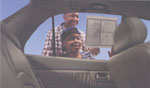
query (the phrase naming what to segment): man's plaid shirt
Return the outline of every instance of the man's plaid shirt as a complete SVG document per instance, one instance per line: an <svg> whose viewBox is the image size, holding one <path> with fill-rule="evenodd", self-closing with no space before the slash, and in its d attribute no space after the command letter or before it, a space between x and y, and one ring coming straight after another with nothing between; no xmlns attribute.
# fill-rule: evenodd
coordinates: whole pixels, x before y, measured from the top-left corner
<svg viewBox="0 0 150 88"><path fill-rule="evenodd" d="M62 32L65 28L63 24L63 22L61 25L55 28L55 48L56 46L55 52L56 50L56 56L61 56L62 54L62 47L61 36ZM53 35L52 30L49 30L47 34L44 46L42 53L42 55L47 56L53 56L53 52L52 41L53 43L52 35L52 33ZM83 44L81 51L87 51L87 49L85 49L85 35L82 31L81 34L81 40Z"/></svg>

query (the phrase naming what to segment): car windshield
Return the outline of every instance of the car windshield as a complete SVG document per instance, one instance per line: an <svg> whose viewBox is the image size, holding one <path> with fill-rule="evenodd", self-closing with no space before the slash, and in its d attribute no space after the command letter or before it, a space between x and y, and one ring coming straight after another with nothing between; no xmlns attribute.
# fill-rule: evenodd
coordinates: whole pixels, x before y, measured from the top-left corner
<svg viewBox="0 0 150 88"><path fill-rule="evenodd" d="M26 44L24 49L25 53L25 54L29 54L42 55L42 51L44 47L44 44L47 33L51 28L52 30L52 18L50 18L48 19L40 25L37 29L32 35ZM25 0L19 1L21 0L17 0L14 2L15 1L6 0L2 0L3 4L2 5L3 9L2 10L2 15L0 19L1 20L2 20L13 14L17 11L24 7L26 5L31 1L29 0ZM96 13L80 13L79 16L79 24L77 25L77 29L78 28L85 33L86 33L87 25L87 16L95 16L110 17L117 18L117 25L120 24L121 20L122 17L119 15L104 14ZM96 56L93 57L97 60L109 60L108 51L112 50L111 49L111 47L105 47L103 48L104 47L100 48L100 54L99 54ZM64 20L63 19L63 14L60 14L55 16L55 26L59 26ZM150 41L150 21L148 20L146 20L142 19L142 20L146 26L148 31L148 35L146 40L145 41L145 42ZM8 4L12 3L11 4L11 5Z"/></svg>
<svg viewBox="0 0 150 88"><path fill-rule="evenodd" d="M31 54L42 55L42 51L44 47L44 43L47 35L47 32L50 30L52 30L52 18L50 18L48 19L38 27L38 28L31 37L26 44L25 49L24 49L26 54ZM83 32L86 33L87 27L87 17L89 16L104 17L108 17L117 18L117 25L119 25L121 21L121 18L123 18L119 15L104 14L94 13L80 13L79 15L79 19L80 19L78 24L77 27L79 29ZM110 59L108 53L108 51L111 51L111 47L101 47L100 49L100 53L97 55L93 57L97 60L108 60ZM63 18L63 14L59 14L54 17L55 19L55 26L59 26L62 22L64 22ZM150 33L150 27L149 29L150 23L148 20L146 20L142 19L142 20L145 24L148 30L148 33ZM148 37L150 37L150 34L148 34L147 39L146 38L145 42L150 40ZM106 24L105 26L107 26Z"/></svg>

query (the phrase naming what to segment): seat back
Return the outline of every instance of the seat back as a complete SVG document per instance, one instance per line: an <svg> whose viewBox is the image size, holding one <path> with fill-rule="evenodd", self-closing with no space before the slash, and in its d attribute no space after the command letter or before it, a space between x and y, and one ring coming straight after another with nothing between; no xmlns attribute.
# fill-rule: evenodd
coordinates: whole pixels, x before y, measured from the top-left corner
<svg viewBox="0 0 150 88"><path fill-rule="evenodd" d="M114 36L114 52L115 54L108 63L109 69L110 69L110 73L112 77L119 87L120 88L150 88L150 49L150 42L146 43L144 43L144 41L146 38L147 34L147 30L144 24L140 19L136 18L132 17L134 18L128 18L124 19L120 25L116 28Z"/></svg>
<svg viewBox="0 0 150 88"><path fill-rule="evenodd" d="M38 80L35 75L35 74L26 57L21 49L19 49L7 35L3 30L6 29L6 28L3 23L2 28L2 40L1 45L2 43L1 56L2 54L1 63L1 72L2 82L1 80L2 84L1 87L4 88L42 88Z"/></svg>

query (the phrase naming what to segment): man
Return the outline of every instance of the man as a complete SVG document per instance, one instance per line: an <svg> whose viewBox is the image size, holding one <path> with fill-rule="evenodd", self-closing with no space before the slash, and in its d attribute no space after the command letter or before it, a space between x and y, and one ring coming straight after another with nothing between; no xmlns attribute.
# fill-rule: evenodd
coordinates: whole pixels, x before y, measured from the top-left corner
<svg viewBox="0 0 150 88"><path fill-rule="evenodd" d="M73 27L74 27L78 24L79 20L79 14L78 12L74 12L72 13L65 13L63 17L64 21L62 24L55 28L55 42L56 50L55 48L56 52L56 56L61 56L62 54L62 46L61 37L62 31L68 28ZM53 52L52 41L52 30L50 30L47 35L44 47L42 54L45 56L53 56ZM83 43L83 45L81 49L83 51L87 51L87 50L84 45L86 44L84 44L85 42L85 35L82 31L81 33L81 40ZM91 52L93 54L97 54L99 53L99 49L95 48L97 49L94 48L94 50L92 47Z"/></svg>

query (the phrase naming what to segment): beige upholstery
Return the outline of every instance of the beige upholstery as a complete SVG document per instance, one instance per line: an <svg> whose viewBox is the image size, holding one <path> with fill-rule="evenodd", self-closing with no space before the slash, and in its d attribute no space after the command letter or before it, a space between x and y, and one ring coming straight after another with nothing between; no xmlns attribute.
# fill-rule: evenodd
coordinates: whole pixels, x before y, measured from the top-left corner
<svg viewBox="0 0 150 88"><path fill-rule="evenodd" d="M116 29L114 36L114 47L115 53L118 53L137 44L143 43L147 35L147 31L146 27L142 21L141 21L137 18L128 18L124 20Z"/></svg>
<svg viewBox="0 0 150 88"><path fill-rule="evenodd" d="M15 42L12 42L11 38L7 36L7 35L4 31L4 29L7 29L4 24L1 24L3 30L2 31L2 43L1 41L2 47L2 51L1 55L2 53L1 64L2 62L1 67L1 75L2 79L1 77L2 83L1 88L42 88L35 75L33 70L28 61L26 58L26 57L22 51L17 47L16 46L18 45L13 43Z"/></svg>
<svg viewBox="0 0 150 88"><path fill-rule="evenodd" d="M117 84L119 88L150 88L150 42L146 43L144 43L144 41L147 35L147 31L145 27L145 26L140 19L136 18L127 18L118 26L115 32L114 38L115 44L114 43L115 53L116 53L111 59L108 63L108 64L110 71L111 76Z"/></svg>
<svg viewBox="0 0 150 88"><path fill-rule="evenodd" d="M107 61L103 60L95 60L77 59L73 58L57 57L49 56L49 57L30 55L26 55L33 66L34 70L35 69L38 76L43 84L45 88L118 88L117 86L109 76L109 72L107 64Z"/></svg>

